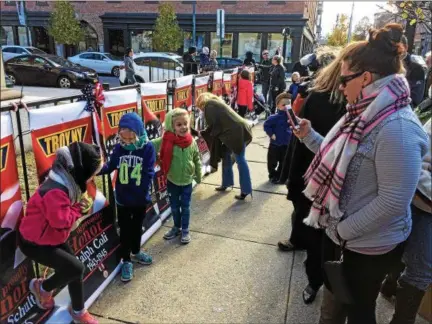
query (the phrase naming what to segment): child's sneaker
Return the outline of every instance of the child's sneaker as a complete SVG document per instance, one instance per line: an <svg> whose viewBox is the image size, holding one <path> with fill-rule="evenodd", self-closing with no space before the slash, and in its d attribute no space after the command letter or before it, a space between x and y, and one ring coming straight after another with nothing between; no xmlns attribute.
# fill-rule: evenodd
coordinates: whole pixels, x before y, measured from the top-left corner
<svg viewBox="0 0 432 324"><path fill-rule="evenodd" d="M121 281L126 282L127 282L133 279L133 266L132 262L124 262L122 266L121 275Z"/></svg>
<svg viewBox="0 0 432 324"><path fill-rule="evenodd" d="M186 244L190 243L191 239L191 237L189 233L190 232L182 232L181 241L182 244Z"/></svg>
<svg viewBox="0 0 432 324"><path fill-rule="evenodd" d="M55 303L51 292L47 292L42 290L42 284L43 280L41 279L32 279L29 284L29 288L31 292L35 297L36 303L39 308L47 310L53 308Z"/></svg>
<svg viewBox="0 0 432 324"><path fill-rule="evenodd" d="M69 312L72 318L73 323L78 324L99 324L98 320L94 317L86 310L83 311L79 313L74 312L70 306L69 308Z"/></svg>
<svg viewBox="0 0 432 324"><path fill-rule="evenodd" d="M141 251L138 254L132 255L132 260L139 263L144 265L148 265L152 264L152 257L149 255Z"/></svg>
<svg viewBox="0 0 432 324"><path fill-rule="evenodd" d="M176 227L172 227L169 231L164 234L164 239L169 240L173 239L179 235L180 235L180 229Z"/></svg>

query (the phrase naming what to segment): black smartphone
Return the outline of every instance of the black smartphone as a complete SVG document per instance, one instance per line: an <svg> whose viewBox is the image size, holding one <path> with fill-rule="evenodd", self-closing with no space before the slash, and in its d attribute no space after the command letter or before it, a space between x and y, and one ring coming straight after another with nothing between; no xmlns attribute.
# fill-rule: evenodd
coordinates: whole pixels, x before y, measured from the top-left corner
<svg viewBox="0 0 432 324"><path fill-rule="evenodd" d="M300 127L295 114L291 107L292 106L286 106L287 110L286 110L288 115L289 121L292 127L296 129L299 129Z"/></svg>

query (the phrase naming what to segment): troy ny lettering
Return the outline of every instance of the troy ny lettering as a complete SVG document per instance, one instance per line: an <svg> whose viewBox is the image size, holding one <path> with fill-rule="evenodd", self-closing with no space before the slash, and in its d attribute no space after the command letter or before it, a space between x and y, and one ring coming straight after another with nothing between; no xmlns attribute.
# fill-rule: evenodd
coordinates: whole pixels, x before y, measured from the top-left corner
<svg viewBox="0 0 432 324"><path fill-rule="evenodd" d="M56 152L57 149L63 146L66 146L74 142L83 141L85 137L87 126L81 126L74 128L65 130L45 137L41 137L37 139L45 154L48 157Z"/></svg>

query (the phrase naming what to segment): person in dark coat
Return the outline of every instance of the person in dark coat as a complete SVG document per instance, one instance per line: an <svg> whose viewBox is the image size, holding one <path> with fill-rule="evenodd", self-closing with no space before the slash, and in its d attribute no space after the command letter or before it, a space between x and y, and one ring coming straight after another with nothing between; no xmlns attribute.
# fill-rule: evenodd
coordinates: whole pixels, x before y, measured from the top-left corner
<svg viewBox="0 0 432 324"><path fill-rule="evenodd" d="M289 165L288 188L288 199L292 201L294 208L291 234L289 240L283 240L278 242L279 249L286 251L291 251L295 249L306 249L307 253L307 258L305 262L306 273L308 278L308 284L303 293L303 299L306 304L313 302L319 289L323 285L323 280L321 264L321 243L323 231L303 224L303 219L307 217L312 203L303 193L305 188L305 184L303 176L306 172L315 155L302 143L294 136L291 142L292 148L292 154ZM338 91L341 62L336 59L332 64L320 71L314 81L314 85L309 94L300 112L299 117L306 118L311 121L315 130L323 136L325 136L345 112L343 94Z"/></svg>
<svg viewBox="0 0 432 324"><path fill-rule="evenodd" d="M198 72L198 63L196 62L195 57L197 54L196 47L189 47L188 52L184 53L183 58L183 74L184 76L192 74L197 74Z"/></svg>
<svg viewBox="0 0 432 324"><path fill-rule="evenodd" d="M251 51L247 51L249 52L246 52L246 57L243 62L243 65L248 66L255 65L256 62L255 61L253 58L253 53Z"/></svg>
<svg viewBox="0 0 432 324"><path fill-rule="evenodd" d="M259 66L259 69L261 73L261 77L262 93L265 99L266 104L268 101L268 96L270 85L270 70L272 66L272 63L269 57L269 51L265 49L262 53L262 59Z"/></svg>
<svg viewBox="0 0 432 324"><path fill-rule="evenodd" d="M203 93L197 98L196 105L204 114L207 128L201 132L204 139L211 137L211 143L207 143L210 148L211 155L218 151L219 156L213 156L210 158L220 160L222 157L222 185L215 190L221 192L234 185L232 155L238 166L240 182L241 194L234 197L239 200L244 200L248 195L252 194L252 186L249 168L245 156L245 151L247 146L252 140L251 126L220 98L210 93ZM217 145L217 150L213 148Z"/></svg>
<svg viewBox="0 0 432 324"><path fill-rule="evenodd" d="M408 41L406 37L407 36L403 36L401 40L405 50L406 54L404 61L404 66L406 70L406 77L409 83L410 91L412 102L411 104L413 108L417 107L422 101L424 96L426 74L422 66L411 59L411 54L407 52L408 48Z"/></svg>
<svg viewBox="0 0 432 324"><path fill-rule="evenodd" d="M271 113L274 114L276 109L276 97L285 90L286 86L285 79L285 69L282 63L282 56L274 56L272 60L272 64L273 66L271 70L270 83L270 93L272 97Z"/></svg>
<svg viewBox="0 0 432 324"><path fill-rule="evenodd" d="M308 77L309 75L309 73L307 67L302 65L299 60L293 65L292 72L292 73L297 72L300 74L300 77Z"/></svg>

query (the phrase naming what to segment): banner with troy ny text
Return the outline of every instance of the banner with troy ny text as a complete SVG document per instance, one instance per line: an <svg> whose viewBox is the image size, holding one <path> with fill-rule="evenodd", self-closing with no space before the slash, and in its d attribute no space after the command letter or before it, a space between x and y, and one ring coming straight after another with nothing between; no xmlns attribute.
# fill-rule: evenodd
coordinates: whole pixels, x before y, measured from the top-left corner
<svg viewBox="0 0 432 324"><path fill-rule="evenodd" d="M120 119L124 114L132 112L137 112L137 91L134 89L128 89L130 90L110 91L104 93L104 104L101 110L102 128L102 132L106 149L108 154L112 153L112 149L116 143L116 138Z"/></svg>
<svg viewBox="0 0 432 324"><path fill-rule="evenodd" d="M218 96L222 96L223 92L223 71L217 71L213 73L213 86L212 93Z"/></svg>
<svg viewBox="0 0 432 324"><path fill-rule="evenodd" d="M69 242L75 254L86 266L84 277L86 282L84 295L87 300L118 264L115 253L119 244L119 239L114 227L113 205L107 205L107 201L103 194L97 189L95 183L91 182L87 187L87 193L94 201L93 206L89 213L78 220L70 235ZM41 183L55 158L55 153L58 148L78 141L92 143L92 114L84 110L86 102L76 102L69 104L62 105L36 110L30 110L29 115L29 120L38 177Z"/></svg>
<svg viewBox="0 0 432 324"><path fill-rule="evenodd" d="M192 107L192 87L193 75L190 75L182 77L176 79L176 86L174 94L173 108L182 108L191 113Z"/></svg>
<svg viewBox="0 0 432 324"><path fill-rule="evenodd" d="M29 281L35 277L33 266L33 262L25 258L17 246L17 233L18 225L23 214L23 207L20 189L13 136L13 130L11 116L10 112L3 112L0 118L1 125L0 160L1 171L0 176L1 180L0 185L0 270L0 323L41 323L51 311L41 310L36 304L35 299L29 290Z"/></svg>
<svg viewBox="0 0 432 324"><path fill-rule="evenodd" d="M206 76L199 76L195 77L195 102L196 102L199 96L203 93L209 92L208 91L209 75L204 75ZM202 112L195 106L194 111L194 119L192 124L191 122L191 126L195 129L200 130L204 129L204 120Z"/></svg>
<svg viewBox="0 0 432 324"><path fill-rule="evenodd" d="M153 139L161 136L162 132L162 125L165 119L167 104L167 86L166 82L164 83L141 83L141 90L142 116L149 139Z"/></svg>

